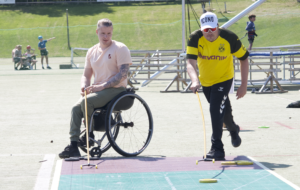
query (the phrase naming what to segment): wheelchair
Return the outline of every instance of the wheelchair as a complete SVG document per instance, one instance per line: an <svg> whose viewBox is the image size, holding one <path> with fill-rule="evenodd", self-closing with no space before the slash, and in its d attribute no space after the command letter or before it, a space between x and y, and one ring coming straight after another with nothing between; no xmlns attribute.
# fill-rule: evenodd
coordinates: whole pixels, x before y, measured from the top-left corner
<svg viewBox="0 0 300 190"><path fill-rule="evenodd" d="M100 158L102 154L108 150L112 146L115 151L126 157L131 157L136 156L143 152L146 149L150 142L153 134L153 118L150 109L145 101L139 96L135 92L133 88L128 88L126 91L119 94L103 107L94 109L89 124L89 132L94 134L94 138L89 135L89 142L93 141L94 147L90 147L88 151L86 146L77 145L79 148L86 153L90 151L91 157ZM85 129L81 131L80 137L85 136Z"/></svg>

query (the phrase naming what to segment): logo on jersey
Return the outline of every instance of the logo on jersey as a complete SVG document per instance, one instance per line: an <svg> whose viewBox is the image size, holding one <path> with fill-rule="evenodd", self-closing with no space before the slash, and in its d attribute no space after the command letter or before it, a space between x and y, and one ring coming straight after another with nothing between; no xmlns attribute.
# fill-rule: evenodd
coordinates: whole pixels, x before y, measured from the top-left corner
<svg viewBox="0 0 300 190"><path fill-rule="evenodd" d="M212 60L223 60L227 58L227 56L218 56L214 55L210 56L202 56L200 52L198 54L199 58L203 59Z"/></svg>
<svg viewBox="0 0 300 190"><path fill-rule="evenodd" d="M223 91L223 88L225 87L219 87L218 91Z"/></svg>
<svg viewBox="0 0 300 190"><path fill-rule="evenodd" d="M220 44L219 48L219 52L223 52L225 50L224 46L226 45L224 44Z"/></svg>
<svg viewBox="0 0 300 190"><path fill-rule="evenodd" d="M111 54L109 54L108 57L108 59L111 59Z"/></svg>
<svg viewBox="0 0 300 190"><path fill-rule="evenodd" d="M200 45L198 45L203 49L205 47Z"/></svg>
<svg viewBox="0 0 300 190"><path fill-rule="evenodd" d="M244 46L243 44L242 47L245 52L246 51L247 51L245 47Z"/></svg>
<svg viewBox="0 0 300 190"><path fill-rule="evenodd" d="M227 97L225 94L224 96L220 106L220 113L221 115L225 107L225 104L224 104L227 98Z"/></svg>

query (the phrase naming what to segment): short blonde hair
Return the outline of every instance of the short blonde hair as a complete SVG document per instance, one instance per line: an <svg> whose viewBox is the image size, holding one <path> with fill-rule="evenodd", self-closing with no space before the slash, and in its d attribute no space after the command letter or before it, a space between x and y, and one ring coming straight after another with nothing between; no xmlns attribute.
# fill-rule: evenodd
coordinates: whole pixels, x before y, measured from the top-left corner
<svg viewBox="0 0 300 190"><path fill-rule="evenodd" d="M17 48L22 48L22 45L17 45Z"/></svg>
<svg viewBox="0 0 300 190"><path fill-rule="evenodd" d="M97 28L101 27L102 26L109 27L113 27L112 21L108 20L110 19L105 18L100 20L99 20L97 24Z"/></svg>

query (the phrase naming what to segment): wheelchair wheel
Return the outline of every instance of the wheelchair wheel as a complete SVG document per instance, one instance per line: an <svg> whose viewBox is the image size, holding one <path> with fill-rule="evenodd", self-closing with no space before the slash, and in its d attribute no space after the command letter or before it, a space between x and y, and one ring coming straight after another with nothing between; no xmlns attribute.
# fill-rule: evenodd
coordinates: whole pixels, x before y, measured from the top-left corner
<svg viewBox="0 0 300 190"><path fill-rule="evenodd" d="M151 140L153 132L153 120L151 112L148 106L144 100L139 96L133 93L127 93L122 95L115 98L108 106L105 125L108 139L110 143L113 147L115 151L122 155L127 157L136 156L144 151L149 144ZM116 128L118 131L118 136L114 135ZM111 121L112 118L115 122L113 125Z"/></svg>
<svg viewBox="0 0 300 190"><path fill-rule="evenodd" d="M94 131L94 140L99 141L101 141L101 148L100 146L101 153L103 153L107 151L111 146L110 142L108 141L107 134L106 132L96 131ZM119 128L115 128L115 130L112 130L112 134L114 137L115 138L117 137L119 130ZM87 153L86 146L79 146L79 147L83 152ZM99 145L95 142L94 141L94 146L90 146L90 151L93 147L97 147ZM81 133L80 137L84 135L86 130L84 129Z"/></svg>

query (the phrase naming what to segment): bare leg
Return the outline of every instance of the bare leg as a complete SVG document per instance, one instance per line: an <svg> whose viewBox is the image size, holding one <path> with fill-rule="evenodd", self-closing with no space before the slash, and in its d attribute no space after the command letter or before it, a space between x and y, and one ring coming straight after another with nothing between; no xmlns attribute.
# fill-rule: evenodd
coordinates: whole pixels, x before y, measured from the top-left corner
<svg viewBox="0 0 300 190"><path fill-rule="evenodd" d="M43 69L44 69L43 64L43 60L44 56L41 56L41 64Z"/></svg>
<svg viewBox="0 0 300 190"><path fill-rule="evenodd" d="M20 65L20 70L22 68L24 63L22 59L21 58Z"/></svg>
<svg viewBox="0 0 300 190"><path fill-rule="evenodd" d="M36 61L32 61L32 65L33 67L36 63Z"/></svg>
<svg viewBox="0 0 300 190"><path fill-rule="evenodd" d="M44 56L46 57L47 69L51 69L51 68L48 63L48 56Z"/></svg>
<svg viewBox="0 0 300 190"><path fill-rule="evenodd" d="M16 66L16 70L17 70L19 65L20 65L21 62L18 62Z"/></svg>
<svg viewBox="0 0 300 190"><path fill-rule="evenodd" d="M248 49L249 50L253 49L252 48L252 43L250 43Z"/></svg>

